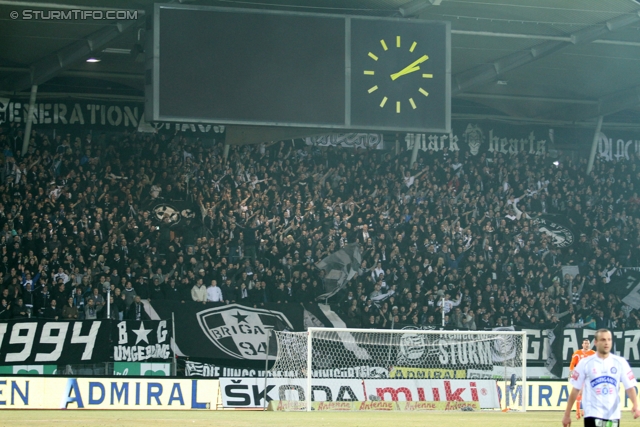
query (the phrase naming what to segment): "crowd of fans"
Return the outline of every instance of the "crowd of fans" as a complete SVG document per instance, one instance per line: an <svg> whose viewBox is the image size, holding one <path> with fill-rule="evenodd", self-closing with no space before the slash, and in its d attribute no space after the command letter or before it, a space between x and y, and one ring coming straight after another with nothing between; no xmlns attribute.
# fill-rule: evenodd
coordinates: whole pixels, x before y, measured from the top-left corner
<svg viewBox="0 0 640 427"><path fill-rule="evenodd" d="M360 244L363 261L359 272L342 291L329 300L351 327L391 328L409 325L479 329L513 325L543 329L561 323L568 327L607 327L615 330L639 328L639 313L623 303L607 286L616 268L640 266L640 179L639 156L615 162L596 161L593 172L586 174L586 160L553 159L549 155L453 152L421 152L415 165L409 167L410 152L394 153L383 150L307 146L292 141L233 147L225 161L222 145L174 134L55 135L34 131L27 155L20 154L23 135L16 125L1 133L0 244L1 318L95 319L107 317L106 298L110 297L110 317L137 319L146 317L141 299L248 304L258 307L266 303L311 304L323 291L324 273L313 265L351 242ZM546 214L556 214L568 222L576 237L574 245L559 249L553 235L543 232L534 219ZM579 266L578 275L561 274L565 265Z"/></svg>

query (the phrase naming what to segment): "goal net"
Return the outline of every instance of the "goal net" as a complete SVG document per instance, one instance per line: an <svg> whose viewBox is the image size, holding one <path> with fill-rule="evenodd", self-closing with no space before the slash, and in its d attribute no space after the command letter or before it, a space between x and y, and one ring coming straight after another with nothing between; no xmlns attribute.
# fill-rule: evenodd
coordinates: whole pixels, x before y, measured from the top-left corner
<svg viewBox="0 0 640 427"><path fill-rule="evenodd" d="M269 383L278 390L278 400L269 403L271 410L460 410L466 411L481 410L526 410L526 333L510 330L475 332L420 330L383 330L324 328L311 328L306 332L276 331L277 357L271 369Z"/></svg>

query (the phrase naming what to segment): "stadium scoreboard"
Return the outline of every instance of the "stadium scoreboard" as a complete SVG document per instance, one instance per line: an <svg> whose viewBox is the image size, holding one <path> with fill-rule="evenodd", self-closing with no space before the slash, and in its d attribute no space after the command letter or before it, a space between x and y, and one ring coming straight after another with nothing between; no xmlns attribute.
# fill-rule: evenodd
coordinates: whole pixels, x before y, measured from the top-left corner
<svg viewBox="0 0 640 427"><path fill-rule="evenodd" d="M152 48L147 57L146 108L147 120L314 128L414 132L448 132L450 128L450 61L450 24L446 22L228 8L157 4L154 10Z"/></svg>

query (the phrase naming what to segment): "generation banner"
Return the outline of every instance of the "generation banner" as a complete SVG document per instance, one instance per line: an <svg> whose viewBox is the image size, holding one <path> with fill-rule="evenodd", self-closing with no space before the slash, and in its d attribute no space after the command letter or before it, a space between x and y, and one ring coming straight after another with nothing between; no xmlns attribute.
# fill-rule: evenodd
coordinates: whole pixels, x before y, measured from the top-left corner
<svg viewBox="0 0 640 427"><path fill-rule="evenodd" d="M11 320L0 324L0 364L7 365L36 365L96 363L109 361L111 354L110 342L111 328L111 321L81 321Z"/></svg>
<svg viewBox="0 0 640 427"><path fill-rule="evenodd" d="M34 108L33 125L38 129L48 129L55 128L68 130L86 128L96 131L111 131L138 130L142 132L148 132L177 131L198 134L225 134L225 126L216 126L209 124L197 124L167 123L161 122L147 123L144 119L144 103L126 102L119 103L113 102L101 102L78 99L59 99L36 103ZM25 124L27 120L29 105L28 99L0 98L0 125L7 123Z"/></svg>
<svg viewBox="0 0 640 427"><path fill-rule="evenodd" d="M128 379L124 378L76 378L0 377L0 405L5 409L129 409L138 410L143 409L166 410L216 410L219 395L219 382L215 380L176 380L145 378Z"/></svg>
<svg viewBox="0 0 640 427"><path fill-rule="evenodd" d="M427 380L355 379L314 379L311 386L312 401L318 402L475 402L481 408L492 409L499 408L500 402L495 380ZM242 379L222 378L220 382L223 406L233 408L264 407L265 383L264 379ZM266 403L273 401L281 401L298 402L306 400L306 379L268 378L266 384Z"/></svg>

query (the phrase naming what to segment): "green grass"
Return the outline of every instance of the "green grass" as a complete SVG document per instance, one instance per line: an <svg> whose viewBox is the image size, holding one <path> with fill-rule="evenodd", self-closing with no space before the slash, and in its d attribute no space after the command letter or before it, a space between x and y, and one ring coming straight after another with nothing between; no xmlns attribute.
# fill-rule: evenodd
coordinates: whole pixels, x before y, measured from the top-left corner
<svg viewBox="0 0 640 427"><path fill-rule="evenodd" d="M23 426L33 427L48 426L84 426L88 427L109 426L161 427L165 426L222 427L299 427L410 427L417 426L482 427L525 426L529 427L561 425L562 412L484 413L452 412L448 413L406 412L384 412L342 413L334 412L312 413L238 411L120 411L98 410L89 411L67 410L49 411L27 410L0 410L0 426L18 427ZM628 411L623 414L624 424L634 421ZM572 422L572 426L583 426L582 420Z"/></svg>

